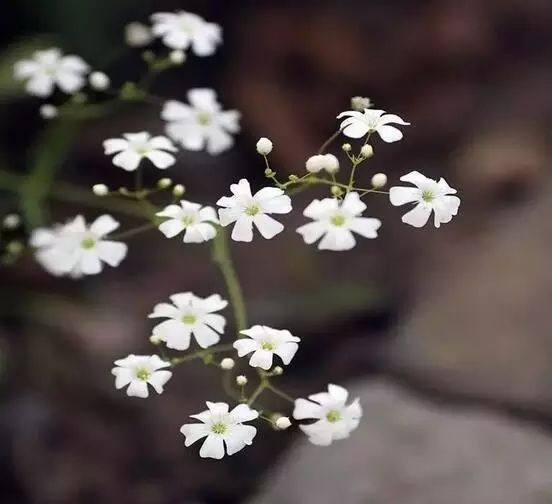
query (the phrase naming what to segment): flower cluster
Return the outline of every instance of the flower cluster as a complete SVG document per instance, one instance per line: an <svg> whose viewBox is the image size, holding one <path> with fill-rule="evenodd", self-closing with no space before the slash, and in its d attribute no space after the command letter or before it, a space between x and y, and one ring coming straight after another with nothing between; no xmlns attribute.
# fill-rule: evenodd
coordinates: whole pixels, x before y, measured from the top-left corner
<svg viewBox="0 0 552 504"><path fill-rule="evenodd" d="M88 224L80 214L64 224L35 228L28 240L38 262L52 275L76 278L100 273L105 263L116 268L128 254L124 239L154 229L156 236L211 247L211 257L224 278L228 300L216 293L203 298L191 292L174 293L166 301L155 305L148 318L163 319L153 326L149 340L159 351L159 355L131 355L114 361L115 388L125 389L128 396L148 399L151 387L160 395L177 366L196 359L222 371L224 388L232 403L206 401L207 409L190 417L198 421L180 426L187 447L202 439L199 456L218 459L235 454L252 443L257 434L257 422L266 421L275 431L289 429L294 419L312 444L324 446L348 437L358 425L363 412L358 399L350 400L346 388L329 383L327 391L294 400L274 383L296 356L301 339L287 330L260 324L248 326L246 308L236 272L231 261L226 228L232 225L231 240L250 243L258 235L270 241L284 231L286 216L293 211L292 198L296 192L315 188L325 192L305 206L301 214L308 220L295 229L307 245L317 244L319 250L346 251L356 246L358 238L377 239L383 222L368 212L368 198L384 196L392 206L410 205L401 221L416 228L424 227L432 215L435 228L451 221L458 212L460 199L443 178L436 181L414 170L400 178L407 186L395 186L384 192L389 177L384 173L366 173L366 162L374 156L372 140L378 137L386 144L403 139L402 127L410 124L397 115L373 109L370 98L353 97L350 109L338 114L338 129L305 163L300 172L279 180L268 159L275 146L269 138L261 137L255 147L264 160L264 176L271 182L255 191L245 177L230 186L229 193L209 203L188 200L187 187L165 176L152 187L143 187L142 171L154 167L163 171L177 165L179 148L217 155L231 148L240 129L240 112L223 108L214 90L205 87L188 90L183 100L156 97L144 83L160 72L185 63L187 50L198 57L211 56L222 42L222 28L190 12L153 13L150 26L131 22L125 30L126 43L133 47L146 47L158 38L170 53L158 57L151 49L143 52L148 78L115 88L106 74L94 70L78 56L64 56L59 49L40 50L14 66L14 75L32 96L49 97L56 88L73 96L60 108L46 102L39 107L42 118L63 118L65 114L82 119L95 116L93 98L106 99L105 106L127 100L156 104L166 135L153 134L140 128L104 140L103 149L114 167L133 173L134 185L113 190L103 183L94 184L95 206L110 205L143 222L137 227L113 234L121 224L107 213ZM259 397L267 392L290 403L289 416L260 406ZM348 141L342 144L341 152L327 152L339 137L361 141L355 149ZM363 169L372 185L360 188L357 181ZM18 226L17 219L5 217L3 227ZM90 97L84 90L87 81L94 92ZM227 323L227 307L233 311L233 320Z"/></svg>

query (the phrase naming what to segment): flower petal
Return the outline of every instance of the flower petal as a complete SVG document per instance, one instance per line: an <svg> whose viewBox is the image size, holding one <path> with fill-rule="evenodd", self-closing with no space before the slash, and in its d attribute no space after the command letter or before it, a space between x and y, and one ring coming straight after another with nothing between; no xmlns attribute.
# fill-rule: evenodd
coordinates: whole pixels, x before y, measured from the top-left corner
<svg viewBox="0 0 552 504"><path fill-rule="evenodd" d="M198 423L192 424L185 424L180 428L180 432L185 436L185 446L188 447L197 441L209 435L210 430L208 426L204 424Z"/></svg>
<svg viewBox="0 0 552 504"><path fill-rule="evenodd" d="M170 154L160 150L154 150L145 155L157 168L161 169L165 169L173 165L176 161L175 157Z"/></svg>
<svg viewBox="0 0 552 504"><path fill-rule="evenodd" d="M236 221L232 231L231 237L234 241L251 242L253 238L253 220L248 216L242 214ZM221 219L221 224L223 221L223 215L220 213L223 211L219 211L219 216Z"/></svg>
<svg viewBox="0 0 552 504"><path fill-rule="evenodd" d="M321 418L324 410L321 406L310 401L302 398L297 398L295 402L293 413L293 417L298 420L307 419L317 418Z"/></svg>
<svg viewBox="0 0 552 504"><path fill-rule="evenodd" d="M169 219L159 225L159 230L168 238L173 238L184 230L186 226L181 220L173 219Z"/></svg>
<svg viewBox="0 0 552 504"><path fill-rule="evenodd" d="M257 341L247 338L237 339L233 344L233 346L237 351L239 357L242 357L248 354L257 350L258 346Z"/></svg>
<svg viewBox="0 0 552 504"><path fill-rule="evenodd" d="M403 137L403 133L397 128L393 126L387 125L380 125L377 129L378 133L384 142L391 143L401 140Z"/></svg>
<svg viewBox="0 0 552 504"><path fill-rule="evenodd" d="M373 239L377 238L378 234L378 230L382 224L380 220L375 218L370 218L358 217L351 220L349 224L350 231L353 231L366 238Z"/></svg>
<svg viewBox="0 0 552 504"><path fill-rule="evenodd" d="M199 453L201 458L207 458L222 459L225 453L224 450L223 439L221 436L213 434L209 434L203 444L201 448Z"/></svg>
<svg viewBox="0 0 552 504"><path fill-rule="evenodd" d="M419 228L424 226L427 222L430 216L431 211L432 207L428 205L420 203L411 210L402 216L402 222L413 226Z"/></svg>
<svg viewBox="0 0 552 504"><path fill-rule="evenodd" d="M103 241L99 241L96 247L99 258L105 262L109 265L113 267L117 267L122 261L126 257L128 248L125 243L106 240L101 240Z"/></svg>
<svg viewBox="0 0 552 504"><path fill-rule="evenodd" d="M389 197L390 197L390 201L393 206L400 206L412 202L416 201L420 201L422 196L422 192L419 188L415 187L391 187Z"/></svg>
<svg viewBox="0 0 552 504"><path fill-rule="evenodd" d="M192 331L192 332L199 346L204 349L209 347L219 342L220 340L220 335L215 331L211 328L205 324L199 323Z"/></svg>
<svg viewBox="0 0 552 504"><path fill-rule="evenodd" d="M254 427L249 425L234 425L224 439L228 455L233 455L248 445L251 445L258 430Z"/></svg>
<svg viewBox="0 0 552 504"><path fill-rule="evenodd" d="M262 236L267 239L271 239L278 234L283 231L284 227L282 224L266 214L259 214L253 217L253 221Z"/></svg>
<svg viewBox="0 0 552 504"><path fill-rule="evenodd" d="M250 358L249 362L250 366L255 367L259 367L264 370L268 370L271 368L273 360L273 353L270 351L261 349L257 349Z"/></svg>
<svg viewBox="0 0 552 504"><path fill-rule="evenodd" d="M161 370L159 371L155 371L149 379L148 383L152 385L152 386L159 395L163 392L163 388L166 383L172 376L172 372L165 370Z"/></svg>
<svg viewBox="0 0 552 504"><path fill-rule="evenodd" d="M141 156L135 152L129 149L121 152L114 157L112 161L114 165L119 167L127 171L133 171L137 169L139 165L141 160Z"/></svg>
<svg viewBox="0 0 552 504"><path fill-rule="evenodd" d="M147 387L147 383L145 381L134 379L130 384L127 389L127 395L134 397L146 398L150 395Z"/></svg>

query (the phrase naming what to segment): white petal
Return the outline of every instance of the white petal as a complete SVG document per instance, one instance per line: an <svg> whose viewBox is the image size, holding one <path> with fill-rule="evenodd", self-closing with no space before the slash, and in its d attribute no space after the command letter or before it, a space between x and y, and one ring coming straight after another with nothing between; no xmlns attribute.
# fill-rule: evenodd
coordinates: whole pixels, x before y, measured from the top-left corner
<svg viewBox="0 0 552 504"><path fill-rule="evenodd" d="M165 169L173 165L176 161L174 156L170 154L160 150L156 150L149 152L146 156L157 168L161 169Z"/></svg>
<svg viewBox="0 0 552 504"><path fill-rule="evenodd" d="M328 387L328 392L332 397L333 398L339 401L345 402L347 400L348 396L348 392L345 388L338 385L333 384L329 384Z"/></svg>
<svg viewBox="0 0 552 504"><path fill-rule="evenodd" d="M155 318L162 317L175 318L180 315L180 310L174 306L170 304L166 303L158 303L154 308L152 313L148 315L148 318Z"/></svg>
<svg viewBox="0 0 552 504"><path fill-rule="evenodd" d="M161 115L162 119L169 121L180 121L191 118L193 113L191 108L187 105L178 101L172 100L165 103L162 110Z"/></svg>
<svg viewBox="0 0 552 504"><path fill-rule="evenodd" d="M159 230L168 238L172 238L177 235L185 229L185 224L180 220L175 219L171 219L164 222L159 225Z"/></svg>
<svg viewBox="0 0 552 504"><path fill-rule="evenodd" d="M152 385L152 386L159 395L163 392L163 388L166 383L172 376L172 372L165 370L161 370L159 371L155 371L149 379L148 383Z"/></svg>
<svg viewBox="0 0 552 504"><path fill-rule="evenodd" d="M246 404L239 404L230 411L230 416L237 422L244 422L251 421L259 417L259 413L255 410L251 408Z"/></svg>
<svg viewBox="0 0 552 504"><path fill-rule="evenodd" d="M194 424L186 424L181 426L180 431L185 437L185 446L187 447L191 445L200 439L209 435L210 430L208 426L204 424L196 423Z"/></svg>
<svg viewBox="0 0 552 504"><path fill-rule="evenodd" d="M121 389L127 385L131 382L133 378L130 370L126 368L118 367L112 369L112 374L116 377L115 381L115 385L116 389Z"/></svg>
<svg viewBox="0 0 552 504"><path fill-rule="evenodd" d="M40 66L35 61L31 60L22 60L15 63L13 68L14 70L14 75L15 79L20 80L28 79L34 75L38 70L39 72Z"/></svg>
<svg viewBox="0 0 552 504"><path fill-rule="evenodd" d="M431 211L431 206L420 203L407 213L402 216L402 222L413 226L418 228L424 226L427 222L429 218Z"/></svg>
<svg viewBox="0 0 552 504"><path fill-rule="evenodd" d="M214 226L210 224L204 223L200 223L187 228L183 241L186 243L199 243L211 240L216 236L216 230Z"/></svg>
<svg viewBox="0 0 552 504"><path fill-rule="evenodd" d="M295 400L294 410L293 413L293 417L298 420L316 418L321 418L323 414L323 409L320 405L316 404L311 401L301 398Z"/></svg>
<svg viewBox="0 0 552 504"><path fill-rule="evenodd" d="M212 155L216 155L227 150L233 146L234 142L233 137L221 128L217 127L213 127L208 130L206 137L207 145L207 152Z"/></svg>
<svg viewBox="0 0 552 504"><path fill-rule="evenodd" d="M130 396L144 398L148 398L149 394L146 381L138 380L137 379L132 381L127 389L127 395Z"/></svg>
<svg viewBox="0 0 552 504"><path fill-rule="evenodd" d="M198 299L195 295L190 292L186 292L182 293L177 293L170 296L171 301L178 307L189 307L191 303Z"/></svg>
<svg viewBox="0 0 552 504"><path fill-rule="evenodd" d="M200 301L199 305L200 305L202 310L206 312L213 312L221 310L228 306L228 301L227 301L217 294L214 294Z"/></svg>
<svg viewBox="0 0 552 504"><path fill-rule="evenodd" d="M187 95L189 101L193 106L206 112L217 112L220 108L217 102L216 95L215 91L213 89L203 88L198 88L189 90Z"/></svg>
<svg viewBox="0 0 552 504"><path fill-rule="evenodd" d="M99 241L96 247L99 258L105 262L109 265L113 267L117 267L126 256L128 247L125 243L105 240Z"/></svg>
<svg viewBox="0 0 552 504"><path fill-rule="evenodd" d="M60 66L65 70L69 70L76 73L84 73L89 71L90 67L81 57L73 55L69 55L62 58L60 62Z"/></svg>
<svg viewBox="0 0 552 504"><path fill-rule="evenodd" d="M135 152L131 150L125 150L116 155L112 160L113 164L127 171L133 171L137 169L139 165L141 160L141 156Z"/></svg>
<svg viewBox="0 0 552 504"><path fill-rule="evenodd" d="M216 344L220 341L220 336L218 333L208 326L200 323L192 331L197 342L200 347L204 349Z"/></svg>
<svg viewBox="0 0 552 504"><path fill-rule="evenodd" d="M206 207L201 208L199 212L199 216L201 220L202 221L209 221L214 223L218 223L218 220L216 212L214 208L206 206Z"/></svg>
<svg viewBox="0 0 552 504"><path fill-rule="evenodd" d="M307 206L303 212L303 216L316 220L325 218L329 215L336 211L339 207L339 201L335 198L326 198L322 200L314 200Z"/></svg>
<svg viewBox="0 0 552 504"><path fill-rule="evenodd" d="M248 354L257 350L258 346L257 342L251 339L247 338L237 339L233 344L233 347L236 349L239 357L242 357Z"/></svg>
<svg viewBox="0 0 552 504"><path fill-rule="evenodd" d="M311 244L315 242L325 233L328 228L326 224L319 221L315 221L304 225L300 227L295 230L300 234L301 234L306 244Z"/></svg>
<svg viewBox="0 0 552 504"><path fill-rule="evenodd" d="M236 221L243 213L242 209L238 207L232 208L224 208L218 210L219 220L220 224L224 227ZM224 200L224 198L220 198L222 199L218 201ZM231 199L230 197L226 199Z"/></svg>
<svg viewBox="0 0 552 504"><path fill-rule="evenodd" d="M273 354L271 351L259 349L254 352L249 361L250 366L255 367L259 367L264 370L268 370L271 368L273 360Z"/></svg>
<svg viewBox="0 0 552 504"><path fill-rule="evenodd" d="M103 142L104 152L107 156L127 149L129 144L127 140L120 138L116 138L112 139L108 139Z"/></svg>
<svg viewBox="0 0 552 504"><path fill-rule="evenodd" d="M258 197L258 192L255 196L255 200L258 201L263 212L267 213L286 214L292 211L291 200L289 196L285 195L281 195L265 199L259 200Z"/></svg>
<svg viewBox="0 0 552 504"><path fill-rule="evenodd" d="M101 272L102 268L100 260L98 254L95 250L87 250L82 252L79 264L82 273L90 275L98 274Z"/></svg>
<svg viewBox="0 0 552 504"><path fill-rule="evenodd" d="M343 251L352 249L356 243L354 236L348 229L339 228L329 229L317 247L321 250Z"/></svg>
<svg viewBox="0 0 552 504"><path fill-rule="evenodd" d="M298 349L298 344L291 342L287 342L278 346L274 353L279 356L282 360L284 364L288 365L290 363Z"/></svg>
<svg viewBox="0 0 552 504"><path fill-rule="evenodd" d="M409 182L419 187L433 181L429 178L417 171L412 171L405 175L400 177L400 181Z"/></svg>
<svg viewBox="0 0 552 504"><path fill-rule="evenodd" d="M248 198L252 198L252 195L250 185L247 179L241 178L237 184L232 184L230 187L231 192L236 196L242 196Z"/></svg>
<svg viewBox="0 0 552 504"><path fill-rule="evenodd" d="M366 238L372 239L377 238L378 234L377 232L381 225L382 224L380 220L375 218L368 218L358 217L351 220L349 224L349 228L353 231Z"/></svg>
<svg viewBox="0 0 552 504"><path fill-rule="evenodd" d="M91 224L90 229L91 232L100 237L104 236L110 233L119 228L120 223L111 216L106 214L100 216Z"/></svg>
<svg viewBox="0 0 552 504"><path fill-rule="evenodd" d="M203 443L199 453L201 458L207 458L222 459L224 456L224 450L223 439L220 435L210 434Z"/></svg>
<svg viewBox="0 0 552 504"><path fill-rule="evenodd" d="M223 334L226 323L226 320L224 316L216 314L208 314L203 317L203 322L219 333Z"/></svg>
<svg viewBox="0 0 552 504"><path fill-rule="evenodd" d="M346 195L341 204L341 209L353 216L359 215L366 209L366 205L361 201L358 193L355 192L351 192Z"/></svg>
<svg viewBox="0 0 552 504"><path fill-rule="evenodd" d="M231 237L234 241L251 242L253 238L253 220L248 216L242 214L236 221L232 231ZM223 220L223 217L219 210L219 217L221 217L221 224Z"/></svg>
<svg viewBox="0 0 552 504"><path fill-rule="evenodd" d="M284 227L282 224L266 214L259 214L253 217L253 221L262 236L267 239L271 239L278 234L283 231Z"/></svg>
<svg viewBox="0 0 552 504"><path fill-rule="evenodd" d="M368 134L369 129L368 125L358 120L346 120L340 125L343 129L342 133L346 136L352 138L358 139L363 137Z"/></svg>
<svg viewBox="0 0 552 504"><path fill-rule="evenodd" d="M183 211L182 206L180 206L175 204L171 204L171 205L166 206L162 211L155 214L156 216L173 218L174 219L179 219L183 216Z"/></svg>
<svg viewBox="0 0 552 504"><path fill-rule="evenodd" d="M163 136L155 136L149 141L149 145L154 149L159 150L163 150L175 152L178 150L171 141L167 138Z"/></svg>
<svg viewBox="0 0 552 504"><path fill-rule="evenodd" d="M332 432L329 427L322 422L316 422L315 424L307 425L301 425L300 428L307 435L310 442L316 445L323 446L327 446L331 444L332 440Z"/></svg>
<svg viewBox="0 0 552 504"><path fill-rule="evenodd" d="M57 73L55 79L57 84L62 91L69 94L73 94L79 90L85 85L86 81L82 76L75 73L71 71L62 70Z"/></svg>
<svg viewBox="0 0 552 504"><path fill-rule="evenodd" d="M389 124L391 123L403 125L409 125L411 124L403 120L400 116L393 114L386 114L380 117L379 124L382 125Z"/></svg>
<svg viewBox="0 0 552 504"><path fill-rule="evenodd" d="M37 96L42 97L46 97L52 94L54 87L54 83L53 79L49 76L44 74L36 74L29 79L25 86L26 91L31 94Z"/></svg>
<svg viewBox="0 0 552 504"><path fill-rule="evenodd" d="M213 416L221 416L227 414L229 410L229 407L227 403L223 402L214 402L206 401L206 404L210 412Z"/></svg>
<svg viewBox="0 0 552 504"><path fill-rule="evenodd" d="M389 196L391 204L394 206L400 206L412 202L421 200L422 191L416 187L391 187Z"/></svg>
<svg viewBox="0 0 552 504"><path fill-rule="evenodd" d="M227 110L229 111L220 112L218 116L218 121L221 127L231 133L239 133L240 129L239 121L241 117L241 112L234 110Z"/></svg>
<svg viewBox="0 0 552 504"><path fill-rule="evenodd" d="M192 332L190 327L176 320L167 320L157 325L153 329L153 335L157 336L166 342L167 347L177 350L186 350L190 347L191 332Z"/></svg>
<svg viewBox="0 0 552 504"><path fill-rule="evenodd" d="M225 441L228 455L232 455L243 449L247 445L251 445L257 432L255 427L248 425L236 425L231 428L229 433L225 436L224 441Z"/></svg>
<svg viewBox="0 0 552 504"><path fill-rule="evenodd" d="M378 133L384 142L391 143L401 140L403 138L403 134L400 130L393 126L387 125L382 125L377 128Z"/></svg>

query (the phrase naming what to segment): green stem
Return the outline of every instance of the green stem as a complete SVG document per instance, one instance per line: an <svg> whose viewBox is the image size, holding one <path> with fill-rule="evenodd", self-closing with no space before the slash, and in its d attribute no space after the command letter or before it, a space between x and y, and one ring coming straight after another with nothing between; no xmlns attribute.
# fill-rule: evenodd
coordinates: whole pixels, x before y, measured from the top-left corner
<svg viewBox="0 0 552 504"><path fill-rule="evenodd" d="M338 130L331 135L321 146L318 151L318 154L323 154L332 142L340 135L341 131L339 128Z"/></svg>
<svg viewBox="0 0 552 504"><path fill-rule="evenodd" d="M247 403L250 406L254 404L256 400L262 393L262 392L270 386L267 378L263 376L261 376L261 380L258 386L250 397Z"/></svg>
<svg viewBox="0 0 552 504"><path fill-rule="evenodd" d="M294 404L295 400L292 397L287 394L276 387L269 383L266 388L267 388L277 395L289 402Z"/></svg>
<svg viewBox="0 0 552 504"><path fill-rule="evenodd" d="M226 230L220 226L217 230L217 234L212 243L212 259L219 268L221 272L225 282L231 306L233 307L236 330L238 332L247 328L247 320L245 304L241 287L235 270L230 255Z"/></svg>
<svg viewBox="0 0 552 504"><path fill-rule="evenodd" d="M148 223L141 226L127 230L109 237L111 239L118 240L122 240L127 239L134 236L142 233L143 232L148 231L156 227L156 223Z"/></svg>
<svg viewBox="0 0 552 504"><path fill-rule="evenodd" d="M229 344L219 345L210 347L207 349L198 351L194 353L181 357L174 358L170 359L171 366L174 366L197 359L203 359L208 356L218 353L225 352L232 350L233 346Z"/></svg>

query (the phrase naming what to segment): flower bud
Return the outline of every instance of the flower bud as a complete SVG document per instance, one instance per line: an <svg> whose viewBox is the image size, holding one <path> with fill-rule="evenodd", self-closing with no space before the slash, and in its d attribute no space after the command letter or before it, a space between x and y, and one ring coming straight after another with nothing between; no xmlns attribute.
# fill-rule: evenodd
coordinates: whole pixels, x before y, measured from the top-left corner
<svg viewBox="0 0 552 504"><path fill-rule="evenodd" d="M256 149L258 153L264 156L269 155L273 148L273 144L270 139L269 139L265 137L261 137L256 144Z"/></svg>
<svg viewBox="0 0 552 504"><path fill-rule="evenodd" d="M97 71L90 74L89 78L89 82L91 87L96 90L101 91L108 89L110 85L110 78L106 74L102 72Z"/></svg>
<svg viewBox="0 0 552 504"><path fill-rule="evenodd" d="M229 370L233 369L235 365L235 361L231 358L224 358L220 363L220 367L224 370Z"/></svg>
<svg viewBox="0 0 552 504"><path fill-rule="evenodd" d="M383 173L375 173L371 179L371 183L373 187L377 189L380 188L384 187L387 183L387 175Z"/></svg>
<svg viewBox="0 0 552 504"><path fill-rule="evenodd" d="M170 187L172 184L172 179L165 177L166 178L162 178L157 181L157 187L160 189L164 189Z"/></svg>
<svg viewBox="0 0 552 504"><path fill-rule="evenodd" d="M185 192L185 187L181 184L176 184L173 188L173 196L178 197L182 196Z"/></svg>
<svg viewBox="0 0 552 504"><path fill-rule="evenodd" d="M137 22L132 22L127 24L125 28L125 40L127 44L132 47L143 47L149 44L153 39L153 37L149 27L141 23Z"/></svg>
<svg viewBox="0 0 552 504"><path fill-rule="evenodd" d="M344 143L342 146L342 150L345 152L350 152L352 148L351 144L349 143Z"/></svg>
<svg viewBox="0 0 552 504"><path fill-rule="evenodd" d="M284 416L280 416L280 417L276 419L275 424L276 428L280 430L284 430L290 427L292 424L289 418Z"/></svg>
<svg viewBox="0 0 552 504"><path fill-rule="evenodd" d="M370 158L373 156L374 152L372 146L368 144L364 144L366 145L363 145L360 151L361 156L366 159Z"/></svg>
<svg viewBox="0 0 552 504"><path fill-rule="evenodd" d="M20 241L10 241L6 246L6 250L10 255L15 256L19 255L24 249L24 244Z"/></svg>
<svg viewBox="0 0 552 504"><path fill-rule="evenodd" d="M17 214L14 213L12 214L5 215L2 221L2 226L4 229L11 230L18 228L21 224L21 217Z"/></svg>
<svg viewBox="0 0 552 504"><path fill-rule="evenodd" d="M248 380L246 376L242 375L238 375L236 378L236 382L238 386L245 386L248 382Z"/></svg>
<svg viewBox="0 0 552 504"><path fill-rule="evenodd" d="M343 190L338 186L334 185L331 188L331 192L333 196L337 197L342 195L343 194Z"/></svg>
<svg viewBox="0 0 552 504"><path fill-rule="evenodd" d="M278 376L283 374L283 369L281 366L277 366L273 368L272 373L274 376Z"/></svg>
<svg viewBox="0 0 552 504"><path fill-rule="evenodd" d="M324 157L325 162L325 166L324 167L327 172L331 174L336 173L339 169L339 161L337 157L335 155L331 154L326 154Z"/></svg>
<svg viewBox="0 0 552 504"><path fill-rule="evenodd" d="M150 336L149 340L151 344L155 345L159 345L162 341L159 335L156 335L154 334Z"/></svg>
<svg viewBox="0 0 552 504"><path fill-rule="evenodd" d="M103 184L94 184L92 188L93 193L97 196L105 196L109 193L109 189L107 185Z"/></svg>
<svg viewBox="0 0 552 504"><path fill-rule="evenodd" d="M299 177L297 175L291 174L293 175L289 175L288 180L292 182L295 182L299 180Z"/></svg>
<svg viewBox="0 0 552 504"><path fill-rule="evenodd" d="M356 96L351 98L351 108L356 111L361 111L361 112L365 109L371 108L372 107L372 103L369 97Z"/></svg>
<svg viewBox="0 0 552 504"><path fill-rule="evenodd" d="M44 119L52 119L58 116L59 113L58 108L53 105L49 104L44 104L40 106L39 111L40 116Z"/></svg>
<svg viewBox="0 0 552 504"><path fill-rule="evenodd" d="M264 172L265 176L267 177L271 177L275 175L275 172L269 168L266 168Z"/></svg>
<svg viewBox="0 0 552 504"><path fill-rule="evenodd" d="M305 165L307 171L311 173L319 173L325 166L325 159L324 155L315 155L308 158Z"/></svg>
<svg viewBox="0 0 552 504"><path fill-rule="evenodd" d="M184 63L186 59L186 56L183 50L175 50L170 52L169 56L169 60L175 65L180 65Z"/></svg>

